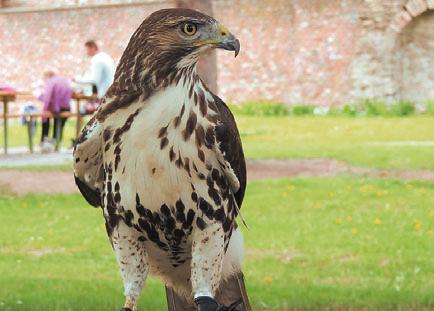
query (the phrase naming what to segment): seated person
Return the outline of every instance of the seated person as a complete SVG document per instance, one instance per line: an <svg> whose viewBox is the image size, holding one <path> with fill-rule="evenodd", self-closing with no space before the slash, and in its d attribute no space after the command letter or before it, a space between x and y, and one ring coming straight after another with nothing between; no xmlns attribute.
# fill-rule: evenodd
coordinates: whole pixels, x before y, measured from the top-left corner
<svg viewBox="0 0 434 311"><path fill-rule="evenodd" d="M50 112L55 115L61 112L70 111L70 103L72 95L72 90L68 82L63 78L56 74L51 70L44 73L44 90L42 94L39 98L44 104L43 109L44 112ZM54 118L53 139L56 139L57 135L57 129L60 128L59 138L61 139L65 123L68 118ZM49 137L50 118L42 118L42 130L41 143ZM60 127L58 123L58 122L60 122Z"/></svg>

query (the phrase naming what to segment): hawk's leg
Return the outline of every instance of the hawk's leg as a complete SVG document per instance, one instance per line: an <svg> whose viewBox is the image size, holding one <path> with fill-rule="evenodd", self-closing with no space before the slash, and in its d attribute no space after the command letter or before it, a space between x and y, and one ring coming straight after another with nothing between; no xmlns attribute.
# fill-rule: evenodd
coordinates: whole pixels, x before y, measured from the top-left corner
<svg viewBox="0 0 434 311"><path fill-rule="evenodd" d="M193 234L192 256L191 267L191 279L194 296L196 303L202 302L204 298L214 298L220 282L224 254L225 234L220 223L215 222L210 224L209 224L203 229L196 228ZM209 310L205 307L202 307L198 304L198 310Z"/></svg>
<svg viewBox="0 0 434 311"><path fill-rule="evenodd" d="M121 221L112 232L111 238L116 257L119 267L124 286L125 301L124 310L136 310L136 303L142 291L149 270L149 266L147 258L147 254L144 245L143 239L140 233L134 229L129 227L122 221Z"/></svg>

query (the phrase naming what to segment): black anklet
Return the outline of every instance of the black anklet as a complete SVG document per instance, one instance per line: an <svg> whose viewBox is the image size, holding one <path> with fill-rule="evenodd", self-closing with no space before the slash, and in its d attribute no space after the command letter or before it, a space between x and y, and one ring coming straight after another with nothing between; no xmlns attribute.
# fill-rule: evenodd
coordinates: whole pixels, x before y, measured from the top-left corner
<svg viewBox="0 0 434 311"><path fill-rule="evenodd" d="M199 297L196 297L194 301L198 308L198 311L217 311L219 306L217 302L212 298L207 296L203 296Z"/></svg>

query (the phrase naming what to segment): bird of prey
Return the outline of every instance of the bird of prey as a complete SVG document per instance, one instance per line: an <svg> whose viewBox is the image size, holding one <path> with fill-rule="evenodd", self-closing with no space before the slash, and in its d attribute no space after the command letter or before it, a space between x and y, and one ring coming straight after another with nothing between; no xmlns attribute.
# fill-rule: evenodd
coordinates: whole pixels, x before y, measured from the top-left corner
<svg viewBox="0 0 434 311"><path fill-rule="evenodd" d="M153 13L140 25L131 38L117 68L114 82L103 99L103 103L81 133L74 150L74 171L76 182L83 196L91 205L102 208L107 232L114 250L124 285L125 303L122 310L134 310L148 274L161 278L166 285L169 307L178 310L214 311L219 310L250 310L241 272L242 237L235 220L239 214L246 187L246 168L240 137L232 114L224 102L207 88L199 77L196 69L199 56L215 48L239 52L241 43L226 28L210 16L188 9L165 9Z"/></svg>

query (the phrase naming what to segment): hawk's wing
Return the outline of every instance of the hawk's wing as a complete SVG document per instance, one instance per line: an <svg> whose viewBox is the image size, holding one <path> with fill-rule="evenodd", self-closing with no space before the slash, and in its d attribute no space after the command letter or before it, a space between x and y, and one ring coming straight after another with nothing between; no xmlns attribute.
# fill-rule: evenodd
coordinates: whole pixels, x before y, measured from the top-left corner
<svg viewBox="0 0 434 311"><path fill-rule="evenodd" d="M214 95L214 100L220 115L220 122L216 129L217 151L219 154L219 159L223 167L223 169L233 192L239 209L240 208L244 197L247 179L246 172L246 165L240 137L233 115L227 106L219 97Z"/></svg>
<svg viewBox="0 0 434 311"><path fill-rule="evenodd" d="M113 83L105 95L103 102L83 130L80 136L77 140L74 150L74 159L73 163L74 169L75 181L80 191L88 203L96 207L101 206L101 196L104 181L103 154L104 142L111 137L104 137L109 131L105 132L103 124L107 116L119 109L126 107L133 101L137 99L140 95L139 91L128 90L128 87L123 88L116 83ZM105 98L111 98L107 102Z"/></svg>
<svg viewBox="0 0 434 311"><path fill-rule="evenodd" d="M98 207L101 205L101 196L103 181L103 164L102 156L103 134L102 125L97 121L95 115L89 122L83 130L75 145L73 157L73 162L75 181L80 191L89 204Z"/></svg>

